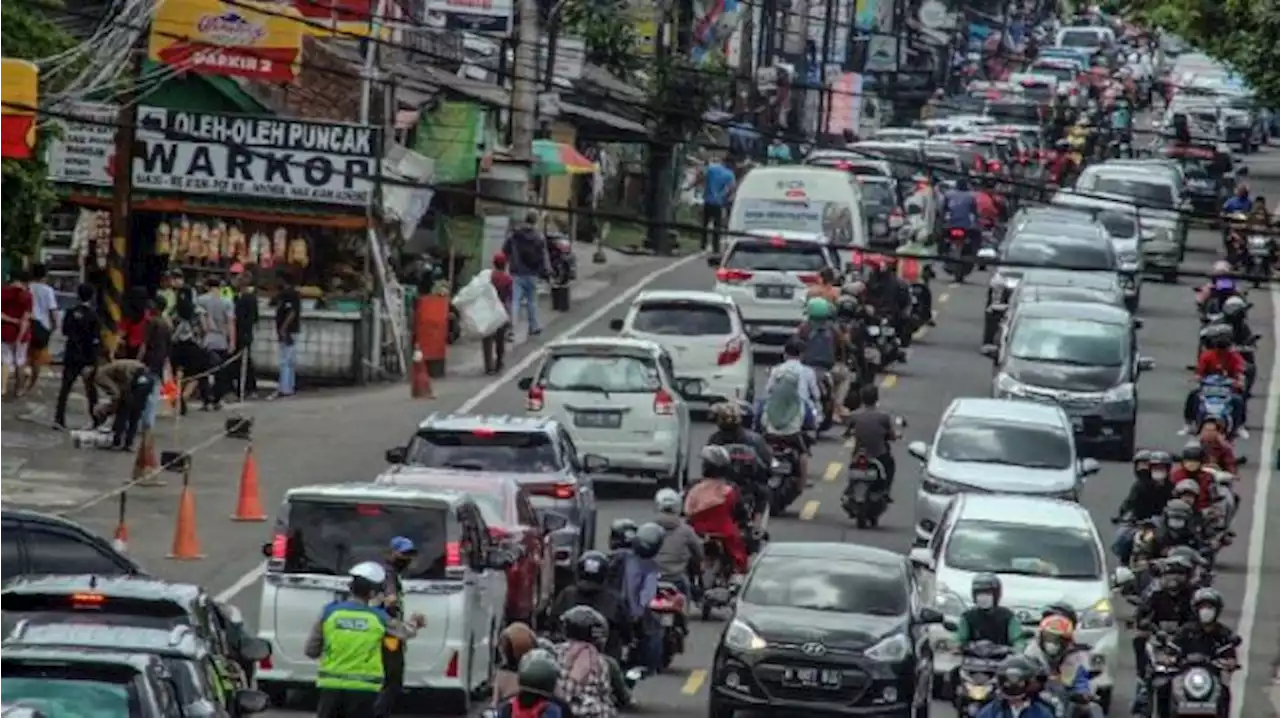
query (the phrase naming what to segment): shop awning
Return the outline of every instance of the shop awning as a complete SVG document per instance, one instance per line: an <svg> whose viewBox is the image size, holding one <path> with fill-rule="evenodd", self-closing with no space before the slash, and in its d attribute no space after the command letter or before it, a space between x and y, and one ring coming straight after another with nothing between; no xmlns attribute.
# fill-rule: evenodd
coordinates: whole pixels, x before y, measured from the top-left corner
<svg viewBox="0 0 1280 718"><path fill-rule="evenodd" d="M614 114L562 101L559 105L560 111L564 114L602 124L615 129L648 137L651 133L649 129L642 124Z"/></svg>
<svg viewBox="0 0 1280 718"><path fill-rule="evenodd" d="M533 176L554 176L588 174L598 171L598 164L584 156L573 147L567 144L544 139L534 140L533 148L534 164L532 172Z"/></svg>

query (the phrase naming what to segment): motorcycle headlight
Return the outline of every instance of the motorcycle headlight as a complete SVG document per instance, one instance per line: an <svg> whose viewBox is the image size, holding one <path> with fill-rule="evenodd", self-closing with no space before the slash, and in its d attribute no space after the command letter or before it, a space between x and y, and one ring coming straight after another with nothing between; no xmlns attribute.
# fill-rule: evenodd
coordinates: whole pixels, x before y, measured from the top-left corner
<svg viewBox="0 0 1280 718"><path fill-rule="evenodd" d="M1188 697L1197 700L1205 700L1211 693L1214 686L1214 680L1206 669L1197 667L1188 671L1183 679L1183 687Z"/></svg>
<svg viewBox="0 0 1280 718"><path fill-rule="evenodd" d="M1265 236L1253 235L1248 238L1248 245L1250 249L1263 250L1269 249L1270 245L1270 239Z"/></svg>
<svg viewBox="0 0 1280 718"><path fill-rule="evenodd" d="M1103 598L1087 609L1081 612L1079 628L1083 630L1106 629L1111 628L1116 624L1109 599Z"/></svg>
<svg viewBox="0 0 1280 718"><path fill-rule="evenodd" d="M1025 387L1007 374L1002 373L997 375L995 382L995 393L997 397L1006 396L1020 397L1026 395Z"/></svg>
<svg viewBox="0 0 1280 718"><path fill-rule="evenodd" d="M762 638L748 625L743 621L734 619L729 625L724 636L724 645L732 650L743 651L760 651L767 647L767 642Z"/></svg>
<svg viewBox="0 0 1280 718"><path fill-rule="evenodd" d="M1104 395L1104 402L1113 403L1125 403L1134 401L1134 387L1132 383L1125 383L1108 390Z"/></svg>
<svg viewBox="0 0 1280 718"><path fill-rule="evenodd" d="M895 663L902 661L910 655L911 645L906 636L898 633L881 641L865 651L866 657L882 662Z"/></svg>

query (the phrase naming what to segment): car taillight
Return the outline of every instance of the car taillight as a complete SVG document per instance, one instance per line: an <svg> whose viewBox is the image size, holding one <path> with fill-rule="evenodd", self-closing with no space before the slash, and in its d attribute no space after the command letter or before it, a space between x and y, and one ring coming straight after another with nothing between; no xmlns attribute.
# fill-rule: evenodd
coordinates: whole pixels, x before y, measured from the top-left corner
<svg viewBox="0 0 1280 718"><path fill-rule="evenodd" d="M488 528L488 532L491 538L498 541L506 539L510 537L510 532L503 528L490 526Z"/></svg>
<svg viewBox="0 0 1280 718"><path fill-rule="evenodd" d="M1001 171L1002 167L1001 163L996 161L992 161L988 163L988 167L989 171L993 172L997 172Z"/></svg>
<svg viewBox="0 0 1280 718"><path fill-rule="evenodd" d="M262 670L273 670L273 664L270 654L259 660L259 668Z"/></svg>
<svg viewBox="0 0 1280 718"><path fill-rule="evenodd" d="M866 468L869 462L865 455L860 455L855 459L855 464L857 468Z"/></svg>
<svg viewBox="0 0 1280 718"><path fill-rule="evenodd" d="M949 232L949 236L953 239L960 239L964 238L966 233L963 229L959 228L952 228Z"/></svg>
<svg viewBox="0 0 1280 718"><path fill-rule="evenodd" d="M725 283L733 283L742 282L752 279L753 273L737 269L722 269L716 270L716 275L717 281Z"/></svg>
<svg viewBox="0 0 1280 718"><path fill-rule="evenodd" d="M737 337L730 340L720 352L717 359L718 366L727 366L737 363L741 357L744 349L745 342L741 337Z"/></svg>
<svg viewBox="0 0 1280 718"><path fill-rule="evenodd" d="M287 549L287 536L283 533L278 533L273 536L271 547L271 560L277 560L282 561L286 559Z"/></svg>
<svg viewBox="0 0 1280 718"><path fill-rule="evenodd" d="M806 285L816 285L820 280L820 276L817 274L801 274L797 276L800 281Z"/></svg>
<svg viewBox="0 0 1280 718"><path fill-rule="evenodd" d="M674 401L672 396L664 389L659 389L655 394L653 408L655 413L661 415L670 415L674 413Z"/></svg>
<svg viewBox="0 0 1280 718"><path fill-rule="evenodd" d="M563 483L554 486L551 492L552 497L558 499L572 499L576 494L576 485Z"/></svg>
<svg viewBox="0 0 1280 718"><path fill-rule="evenodd" d="M462 567L461 547L459 542L447 542L445 549L445 566L450 568Z"/></svg>
<svg viewBox="0 0 1280 718"><path fill-rule="evenodd" d="M458 678L459 674L459 653L454 651L447 665L445 675L448 678Z"/></svg>
<svg viewBox="0 0 1280 718"><path fill-rule="evenodd" d="M526 410L536 412L543 409L545 397L545 393L543 388L537 385L530 387L527 395Z"/></svg>

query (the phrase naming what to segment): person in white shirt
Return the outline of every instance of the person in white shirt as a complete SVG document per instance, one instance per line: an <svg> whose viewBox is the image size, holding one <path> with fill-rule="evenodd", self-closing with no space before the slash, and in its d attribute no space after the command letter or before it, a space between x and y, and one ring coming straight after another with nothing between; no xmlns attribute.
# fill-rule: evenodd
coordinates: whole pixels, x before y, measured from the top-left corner
<svg viewBox="0 0 1280 718"><path fill-rule="evenodd" d="M31 350L28 360L30 375L24 392L28 392L35 388L40 375L41 367L52 362L49 347L51 337L57 328L58 320L57 296L54 290L47 282L48 271L45 265L36 263L32 267L32 278L29 286L33 302L33 317Z"/></svg>
<svg viewBox="0 0 1280 718"><path fill-rule="evenodd" d="M801 362L803 347L797 340L791 340L784 348L784 361L769 372L759 416L759 422L763 435L783 438L795 448L799 461L799 490L803 491L808 474L808 447L803 435L804 427L811 422L816 422L820 409L821 391L816 372Z"/></svg>

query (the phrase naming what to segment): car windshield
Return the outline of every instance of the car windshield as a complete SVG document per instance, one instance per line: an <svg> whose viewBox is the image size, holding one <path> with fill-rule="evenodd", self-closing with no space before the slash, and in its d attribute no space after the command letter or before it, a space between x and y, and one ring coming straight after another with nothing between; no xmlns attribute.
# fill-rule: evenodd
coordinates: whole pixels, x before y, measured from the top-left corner
<svg viewBox="0 0 1280 718"><path fill-rule="evenodd" d="M301 499L295 498L289 502L282 517L286 547L283 571L287 573L304 573L342 576L355 564L365 561L382 561L392 537L407 536L414 540L418 553L412 564L401 575L406 579L443 579L445 571L448 517L444 506L384 504L373 500L363 503Z"/></svg>
<svg viewBox="0 0 1280 718"><path fill-rule="evenodd" d="M633 318L631 329L638 332L670 336L725 336L733 333L733 325L727 308L722 305L688 301L647 301L639 307Z"/></svg>
<svg viewBox="0 0 1280 718"><path fill-rule="evenodd" d="M35 665L9 661L4 661L4 677L0 681L0 688L6 708L19 705L30 708L47 718L143 718L142 706L131 684L134 673L109 669L100 671L73 664Z"/></svg>
<svg viewBox="0 0 1280 718"><path fill-rule="evenodd" d="M946 543L945 562L949 569L978 573L1014 574L1065 579L1094 580L1102 575L1102 563L1094 538L1087 530L974 520L959 520L949 536Z"/></svg>
<svg viewBox="0 0 1280 718"><path fill-rule="evenodd" d="M1174 194L1173 189L1170 185L1154 181L1146 181L1138 179L1114 177L1098 177L1089 189L1099 193L1114 194L1134 198L1138 204L1158 209L1174 209Z"/></svg>
<svg viewBox="0 0 1280 718"><path fill-rule="evenodd" d="M783 242L781 246L774 247L772 243L756 242L739 242L734 244L723 264L723 268L757 271L808 272L818 272L828 265L826 256L822 248L817 243L805 242Z"/></svg>
<svg viewBox="0 0 1280 718"><path fill-rule="evenodd" d="M415 466L521 473L541 473L559 471L562 467L550 438L541 431L514 432L481 430L463 431L427 429L418 432L410 441L405 463Z"/></svg>
<svg viewBox="0 0 1280 718"><path fill-rule="evenodd" d="M1077 270L1104 270L1113 268L1111 258L1106 247L1096 246L1080 242L1042 241L1038 239L1026 240L1015 240L1009 245L1005 259L1013 266L1023 265L1067 268Z"/></svg>
<svg viewBox="0 0 1280 718"><path fill-rule="evenodd" d="M1116 304L1116 297L1110 293L1100 290L1076 286L1045 286L1043 287L1028 288L1026 294L1018 297L1017 302L1034 302L1055 301Z"/></svg>
<svg viewBox="0 0 1280 718"><path fill-rule="evenodd" d="M895 192L887 183L874 183L868 182L861 185L863 207L879 213L891 211L897 204Z"/></svg>
<svg viewBox="0 0 1280 718"><path fill-rule="evenodd" d="M894 176L900 179L909 178L921 170L922 157L920 152L915 146L899 145L886 145L888 146L861 147L857 149L872 156L880 157L890 162Z"/></svg>
<svg viewBox="0 0 1280 718"><path fill-rule="evenodd" d="M856 158L829 155L810 158L805 159L805 165L836 169L845 171L855 176L886 176L880 165L861 162Z"/></svg>
<svg viewBox="0 0 1280 718"><path fill-rule="evenodd" d="M1009 354L1017 359L1098 367L1122 367L1127 357L1128 329L1118 324L1076 319L1045 317L1024 317L1016 323L1009 338Z"/></svg>
<svg viewBox="0 0 1280 718"><path fill-rule="evenodd" d="M935 450L937 457L946 461L997 464L1050 469L1066 469L1072 465L1072 446L1066 434L1048 427L1039 427L966 417L956 417L948 421L941 430Z"/></svg>
<svg viewBox="0 0 1280 718"><path fill-rule="evenodd" d="M1072 67L1060 64L1046 64L1034 64L1031 69L1038 74L1052 75L1061 83L1068 83L1073 82L1078 72Z"/></svg>
<svg viewBox="0 0 1280 718"><path fill-rule="evenodd" d="M906 578L898 566L823 559L798 558L793 556L765 556L757 562L741 600L747 604L883 616L900 616L907 612Z"/></svg>
<svg viewBox="0 0 1280 718"><path fill-rule="evenodd" d="M607 395L617 393L654 393L662 386L654 360L626 354L616 354L605 351L589 353L555 353L544 367L538 385L547 391L576 391L597 393Z"/></svg>
<svg viewBox="0 0 1280 718"><path fill-rule="evenodd" d="M1058 43L1059 47L1074 48L1090 48L1102 46L1101 38L1099 34L1093 31L1067 31L1062 34Z"/></svg>
<svg viewBox="0 0 1280 718"><path fill-rule="evenodd" d="M1140 231L1136 218L1130 214L1113 211L1101 211L1095 214L1095 218L1105 229L1110 237L1118 239L1130 239L1136 237Z"/></svg>
<svg viewBox="0 0 1280 718"><path fill-rule="evenodd" d="M1179 162L1187 178L1193 180L1212 180L1208 162L1204 159L1192 157L1179 158Z"/></svg>

